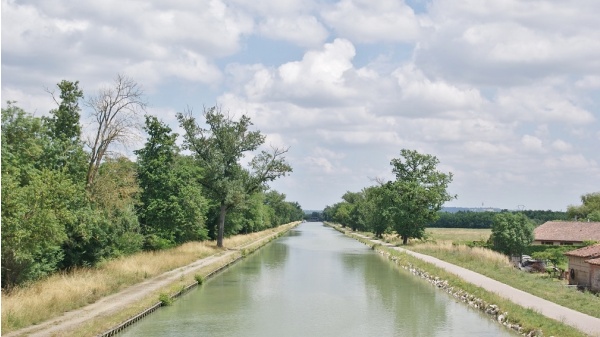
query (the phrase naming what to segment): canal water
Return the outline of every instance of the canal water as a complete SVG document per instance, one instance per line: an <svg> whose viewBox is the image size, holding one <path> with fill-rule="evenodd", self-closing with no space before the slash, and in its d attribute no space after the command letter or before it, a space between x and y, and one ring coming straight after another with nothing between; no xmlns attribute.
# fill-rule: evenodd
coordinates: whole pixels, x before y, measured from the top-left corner
<svg viewBox="0 0 600 337"><path fill-rule="evenodd" d="M283 236L207 281L201 286L180 297L172 306L162 308L126 330L121 336L358 336L515 336L479 312L455 301L452 297L398 267L366 246L320 223L303 223Z"/></svg>

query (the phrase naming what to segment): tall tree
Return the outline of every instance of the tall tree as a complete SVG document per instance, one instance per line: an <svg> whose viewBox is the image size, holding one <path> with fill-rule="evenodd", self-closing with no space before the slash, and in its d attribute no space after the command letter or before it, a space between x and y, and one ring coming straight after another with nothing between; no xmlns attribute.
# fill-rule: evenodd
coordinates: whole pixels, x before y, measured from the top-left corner
<svg viewBox="0 0 600 337"><path fill-rule="evenodd" d="M53 92L49 91L58 107L50 111L50 117L44 117L43 119L48 128L48 133L51 141L45 149L45 153L42 159L45 167L63 170L69 175L74 182L82 183L85 178L87 155L84 150L81 138L81 130L80 119L81 109L78 102L83 98L83 92L79 87L79 81L74 82L63 80L56 86L61 90L58 99Z"/></svg>
<svg viewBox="0 0 600 337"><path fill-rule="evenodd" d="M492 243L494 250L501 252L510 256L521 256L525 249L525 248L529 246L533 240L533 231L534 227L531 221L523 213L511 213L506 212L496 214L492 226L492 232L489 240Z"/></svg>
<svg viewBox="0 0 600 337"><path fill-rule="evenodd" d="M224 114L218 106L203 110L203 115L208 126L206 129L199 126L189 110L186 114L180 112L177 116L181 126L185 130L184 141L185 148L191 150L195 155L205 173L202 182L205 189L219 205L219 212L217 245L222 248L226 214L232 208L243 203L246 196L264 189L267 183L287 174L293 170L285 160L284 155L288 150L273 147L271 152L262 151L251 160L248 168L244 168L240 162L242 157L247 153L257 150L265 142L265 136L258 131L250 131L251 119L243 114L237 122L229 115Z"/></svg>
<svg viewBox="0 0 600 337"><path fill-rule="evenodd" d="M66 141L79 142L81 132L80 119L80 114L81 110L79 106L79 102L83 97L83 91L79 87L79 81L74 82L63 80L57 85L61 92L59 96L60 101L55 97L53 92L50 92L58 108L50 111L51 117L47 119L50 123L50 130L53 138Z"/></svg>
<svg viewBox="0 0 600 337"><path fill-rule="evenodd" d="M114 81L114 87L105 88L100 90L97 95L90 97L86 103L92 110L92 116L94 120L94 132L92 138L88 139L87 144L90 149L90 155L86 179L88 189L90 189L98 172L101 163L104 157L108 152L110 146L116 144L126 145L137 136L137 132L141 127L139 120L139 114L146 109L147 104L144 98L143 91L138 84L131 79L119 74Z"/></svg>
<svg viewBox="0 0 600 337"><path fill-rule="evenodd" d="M413 150L402 149L400 158L392 159L391 163L393 167L392 171L396 176L396 181L385 183L385 187L390 193L391 205L385 211L392 223L396 232L403 239L403 244L407 244L409 238L421 238L424 233L425 226L438 218L438 212L444 203L456 197L447 193L447 188L452 179L452 173L444 173L437 170L438 160L435 156L419 153Z"/></svg>
<svg viewBox="0 0 600 337"><path fill-rule="evenodd" d="M140 198L141 203L138 208L138 213L143 232L146 237L146 249L157 249L192 240L200 240L206 238L205 217L207 202L201 194L201 187L198 182L202 174L200 169L178 154L179 150L176 144L177 134L172 132L171 128L154 117L147 115L144 129L148 135L147 142L143 148L136 151L138 179L142 190Z"/></svg>

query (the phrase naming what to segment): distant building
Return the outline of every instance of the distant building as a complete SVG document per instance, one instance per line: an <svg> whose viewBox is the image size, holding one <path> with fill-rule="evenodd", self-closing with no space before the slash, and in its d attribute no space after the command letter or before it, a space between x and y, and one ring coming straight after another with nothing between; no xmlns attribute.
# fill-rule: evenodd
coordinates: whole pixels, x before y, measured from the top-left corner
<svg viewBox="0 0 600 337"><path fill-rule="evenodd" d="M600 291L600 244L585 247L565 253L569 261L569 284L589 289L596 292Z"/></svg>
<svg viewBox="0 0 600 337"><path fill-rule="evenodd" d="M576 222L554 221L549 221L535 228L534 233L534 240L532 244L537 245L576 245L581 244L585 241L596 241L600 242L600 222Z"/></svg>

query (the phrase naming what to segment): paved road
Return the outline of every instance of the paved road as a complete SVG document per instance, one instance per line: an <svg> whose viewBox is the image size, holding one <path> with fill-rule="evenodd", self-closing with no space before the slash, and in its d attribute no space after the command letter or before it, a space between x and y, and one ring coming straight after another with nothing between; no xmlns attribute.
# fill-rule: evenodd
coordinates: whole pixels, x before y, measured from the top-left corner
<svg viewBox="0 0 600 337"><path fill-rule="evenodd" d="M449 272L458 276L466 281L485 289L522 306L526 308L531 308L540 313L546 316L574 327L594 337L600 337L600 319L559 305L502 283L480 274L453 264L438 259L434 257L418 253L399 247L394 246L377 240L372 241L406 253L442 268Z"/></svg>

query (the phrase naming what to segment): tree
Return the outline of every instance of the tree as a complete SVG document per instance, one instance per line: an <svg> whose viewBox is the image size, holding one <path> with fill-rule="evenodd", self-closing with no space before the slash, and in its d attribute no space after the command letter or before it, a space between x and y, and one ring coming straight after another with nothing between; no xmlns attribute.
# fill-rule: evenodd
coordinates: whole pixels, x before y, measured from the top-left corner
<svg viewBox="0 0 600 337"><path fill-rule="evenodd" d="M44 155L42 159L44 166L53 169L65 170L74 181L78 183L85 179L87 155L84 150L81 138L80 111L79 102L83 97L83 91L79 89L78 81L73 82L64 80L57 84L60 91L59 100L54 96L54 92L49 91L58 108L50 111L50 117L44 117L43 120L48 129L48 135L51 140L48 145L44 150Z"/></svg>
<svg viewBox="0 0 600 337"><path fill-rule="evenodd" d="M570 205L567 209L567 213L570 219L580 219L582 220L587 219L591 221L600 221L600 192L596 192L594 193L589 193L581 196L582 205L578 206Z"/></svg>
<svg viewBox="0 0 600 337"><path fill-rule="evenodd" d="M525 250L531 243L534 239L533 234L534 227L531 221L522 213L513 213L503 212L495 215L492 227L492 232L489 240L495 250L510 256L521 256Z"/></svg>
<svg viewBox="0 0 600 337"><path fill-rule="evenodd" d="M92 110L92 116L95 122L94 126L95 130L93 137L87 141L90 151L90 155L86 179L88 189L91 187L98 172L100 165L110 146L116 143L125 145L135 137L137 131L140 127L138 119L139 113L145 110L147 104L143 98L143 92L136 82L122 75L117 75L115 81L114 88L105 88L100 90L96 96L92 96L86 103Z"/></svg>
<svg viewBox="0 0 600 337"><path fill-rule="evenodd" d="M386 231L390 228L389 220L384 212L390 206L388 196L386 195L389 191L382 186L372 186L362 190L365 197L365 202L361 203L360 210L362 221L368 229L376 235L374 236L381 238Z"/></svg>
<svg viewBox="0 0 600 337"><path fill-rule="evenodd" d="M249 162L249 169L242 166L240 160L247 153L257 150L265 141L265 136L258 131L250 131L251 119L243 114L237 122L230 116L224 114L219 107L213 107L205 110L203 114L208 128L199 127L190 110L186 114L180 113L177 116L181 126L185 130L184 141L185 148L193 152L204 172L201 182L204 188L219 205L219 212L217 245L222 248L226 214L230 209L242 204L247 196L262 190L266 187L266 183L274 180L289 173L293 170L286 162L284 156L288 149L272 147L272 152L262 151Z"/></svg>
<svg viewBox="0 0 600 337"><path fill-rule="evenodd" d="M437 219L439 211L444 203L455 198L446 191L448 185L452 180L452 173L444 173L437 170L439 160L434 156L426 154L421 154L413 150L402 149L400 158L392 159L391 163L393 167L392 171L396 176L396 180L385 184L391 203L384 211L396 232L403 239L403 244L407 244L409 238L421 238L424 233L425 225Z"/></svg>
<svg viewBox="0 0 600 337"><path fill-rule="evenodd" d="M201 193L201 187L198 182L202 175L199 168L185 158L178 154L179 150L176 144L177 134L173 133L170 127L159 121L156 117L147 115L144 129L148 135L147 141L142 149L134 151L137 156L137 175L141 190L140 199L141 203L137 208L139 217L143 232L146 237L146 249L158 249L168 247L188 241L205 239L207 235L205 226L207 202Z"/></svg>

